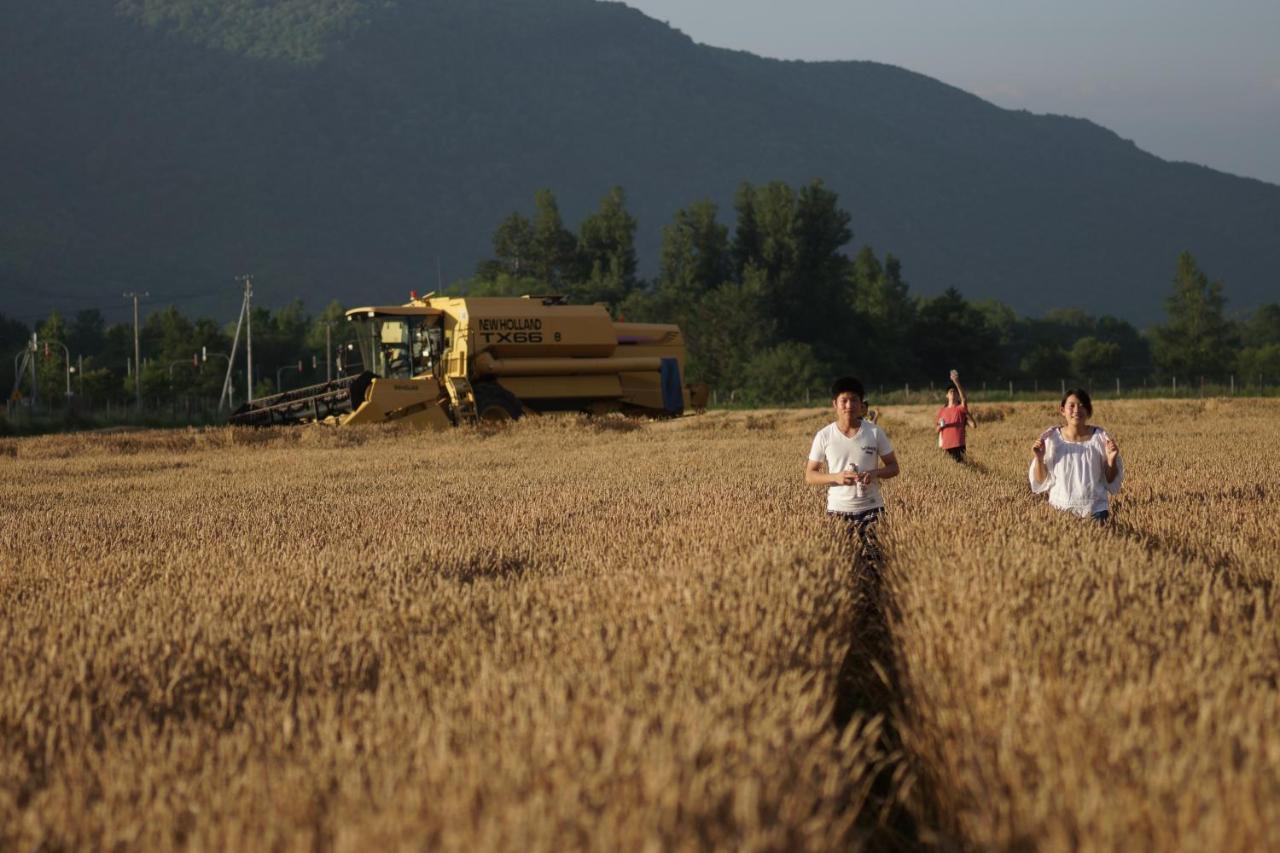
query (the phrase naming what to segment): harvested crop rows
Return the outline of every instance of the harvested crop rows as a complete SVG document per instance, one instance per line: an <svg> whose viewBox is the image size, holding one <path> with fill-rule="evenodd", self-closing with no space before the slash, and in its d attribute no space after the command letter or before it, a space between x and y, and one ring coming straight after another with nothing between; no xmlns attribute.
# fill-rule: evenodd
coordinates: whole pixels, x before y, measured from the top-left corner
<svg viewBox="0 0 1280 853"><path fill-rule="evenodd" d="M1280 630L1276 404L1251 401L1098 404L1098 419L1120 440L1129 473L1113 525L1101 529L1063 517L1032 499L1025 486L1029 442L1053 417L1052 405L980 406L971 467L956 466L933 447L932 409L890 409L881 420L897 446L905 475L885 486L891 513L883 610L823 517L821 496L800 482L804 456L825 411L718 413L668 422L544 418L493 431L421 435L375 429L132 433L6 441L0 452L0 847L79 846L562 848L715 847L830 849L876 843L1256 849L1280 821ZM888 612L887 660L872 662L863 622Z"/></svg>

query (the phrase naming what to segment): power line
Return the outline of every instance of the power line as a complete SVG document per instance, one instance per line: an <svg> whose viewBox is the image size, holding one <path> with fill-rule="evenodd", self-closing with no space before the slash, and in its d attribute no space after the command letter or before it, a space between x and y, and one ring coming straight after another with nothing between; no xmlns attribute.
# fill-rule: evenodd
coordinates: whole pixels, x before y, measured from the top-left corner
<svg viewBox="0 0 1280 853"><path fill-rule="evenodd" d="M46 310L40 313L10 314L1 310L0 313L11 319L32 323L45 321L54 311L66 317L87 310L97 310L105 317L118 315L129 310L128 306L85 305L82 301L73 304L55 303ZM215 297L210 294L193 294L179 298L153 299L141 301L141 305L151 307L166 305L188 304L199 301L207 301Z"/></svg>
<svg viewBox="0 0 1280 853"><path fill-rule="evenodd" d="M105 318L118 316L123 311L127 320L129 307L116 305L85 305L81 300L71 303L55 302L46 310L40 313L11 314L0 310L0 314L10 319L30 324L38 323L48 319L55 311L67 317L84 310L98 310ZM188 304L195 302L210 302L220 298L217 294L206 291L192 291L171 296L155 296L149 299L141 300L140 304L145 307L152 307Z"/></svg>

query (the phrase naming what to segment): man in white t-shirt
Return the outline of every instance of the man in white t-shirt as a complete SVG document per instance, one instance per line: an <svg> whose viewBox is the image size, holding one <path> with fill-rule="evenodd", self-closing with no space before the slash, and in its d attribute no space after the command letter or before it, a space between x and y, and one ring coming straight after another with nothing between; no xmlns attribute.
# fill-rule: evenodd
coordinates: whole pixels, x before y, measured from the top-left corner
<svg viewBox="0 0 1280 853"><path fill-rule="evenodd" d="M857 378L843 377L832 384L832 403L836 420L815 434L805 470L805 480L807 484L828 487L827 504L828 515L843 522L850 531L858 534L865 557L878 561L880 556L874 530L885 508L878 481L898 476L899 468L891 442L881 427L861 417L864 388Z"/></svg>

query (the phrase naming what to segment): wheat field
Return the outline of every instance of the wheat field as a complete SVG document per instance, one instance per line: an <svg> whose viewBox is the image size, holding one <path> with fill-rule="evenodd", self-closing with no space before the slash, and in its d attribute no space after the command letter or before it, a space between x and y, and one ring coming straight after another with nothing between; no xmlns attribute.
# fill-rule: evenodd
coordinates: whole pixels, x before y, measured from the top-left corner
<svg viewBox="0 0 1280 853"><path fill-rule="evenodd" d="M889 509L883 578L860 563L824 518L822 495L801 482L809 440L830 417L825 410L718 412L671 421L531 418L506 428L421 434L375 429L208 430L60 436L0 442L0 848L267 849L844 849L866 847L1249 850L1267 846L1280 818L1280 638L1277 624L1280 496L1275 402L1099 402L1095 416L1120 442L1128 474L1111 526L1095 527L1047 509L1025 486L1030 441L1055 418L1052 403L978 406L969 466L955 465L935 448L931 407L888 408L882 418L905 472L884 486Z"/></svg>

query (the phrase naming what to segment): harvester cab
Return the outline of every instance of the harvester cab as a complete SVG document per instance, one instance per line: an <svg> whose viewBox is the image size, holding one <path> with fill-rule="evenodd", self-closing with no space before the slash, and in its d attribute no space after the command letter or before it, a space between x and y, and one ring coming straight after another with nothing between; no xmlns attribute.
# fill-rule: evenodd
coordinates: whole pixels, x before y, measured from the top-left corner
<svg viewBox="0 0 1280 853"><path fill-rule="evenodd" d="M359 359L359 374L257 400L243 406L231 417L231 423L257 425L312 421L334 421L345 424L397 422L436 430L469 421L518 419L527 411L625 412L671 416L706 406L706 387L683 383L684 345L679 328L669 325L614 322L604 305L568 305L563 299L547 297L428 297L399 306L366 306L346 311Z"/></svg>
<svg viewBox="0 0 1280 853"><path fill-rule="evenodd" d="M363 365L380 379L409 379L422 374L435 374L443 348L443 311L431 309L390 308L362 308L347 312L347 319L353 326Z"/></svg>

